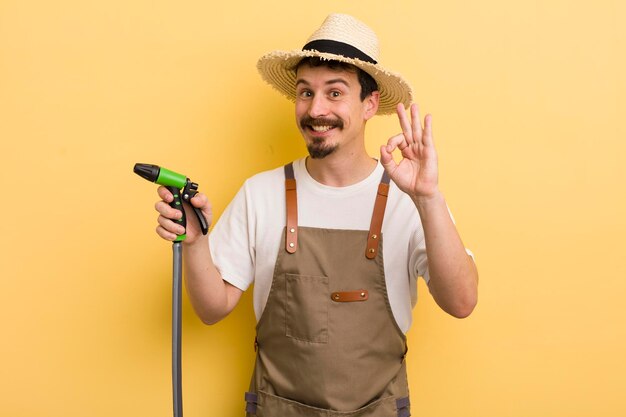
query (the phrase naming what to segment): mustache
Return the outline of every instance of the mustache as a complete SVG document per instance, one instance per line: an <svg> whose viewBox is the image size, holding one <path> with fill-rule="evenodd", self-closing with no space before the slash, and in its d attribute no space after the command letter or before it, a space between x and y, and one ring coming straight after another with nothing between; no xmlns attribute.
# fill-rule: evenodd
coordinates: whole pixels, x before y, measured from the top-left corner
<svg viewBox="0 0 626 417"><path fill-rule="evenodd" d="M329 126L334 127L343 128L344 125L342 119L320 118L313 118L305 114L300 120L300 125L303 130L308 126Z"/></svg>

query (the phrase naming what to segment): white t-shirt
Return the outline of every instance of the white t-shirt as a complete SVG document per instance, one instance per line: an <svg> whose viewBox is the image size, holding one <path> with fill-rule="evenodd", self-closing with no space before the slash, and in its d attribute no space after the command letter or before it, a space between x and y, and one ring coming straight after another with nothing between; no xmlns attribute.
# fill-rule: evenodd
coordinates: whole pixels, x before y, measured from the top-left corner
<svg viewBox="0 0 626 417"><path fill-rule="evenodd" d="M253 304L257 322L261 315L269 294L275 265L286 220L284 167L258 174L247 180L221 216L209 237L213 259L224 280L244 291L254 282ZM428 283L428 270L424 234L418 212L411 199L391 181L382 229L383 241L382 249L387 290L392 311L400 329L407 333L411 323L411 310L417 300L417 276L423 276ZM299 226L334 229L369 230L378 185L383 173L383 168L380 162L370 175L360 182L346 187L330 187L315 181L306 170L304 158L293 163L297 189Z"/></svg>

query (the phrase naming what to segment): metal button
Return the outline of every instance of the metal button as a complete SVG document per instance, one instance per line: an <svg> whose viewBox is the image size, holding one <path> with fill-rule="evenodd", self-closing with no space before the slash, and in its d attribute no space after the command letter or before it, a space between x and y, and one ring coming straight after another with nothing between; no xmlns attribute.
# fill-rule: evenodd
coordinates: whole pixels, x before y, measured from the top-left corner
<svg viewBox="0 0 626 417"><path fill-rule="evenodd" d="M363 299L364 298L366 294L364 293L366 292L361 292L360 295Z"/></svg>
<svg viewBox="0 0 626 417"><path fill-rule="evenodd" d="M375 251L375 249L371 248L373 249L369 249L369 253L374 253Z"/></svg>
<svg viewBox="0 0 626 417"><path fill-rule="evenodd" d="M291 233L295 233L295 229L293 228L291 228L290 231Z"/></svg>
<svg viewBox="0 0 626 417"><path fill-rule="evenodd" d="M292 242L293 243L289 243L289 247L293 248L294 246L295 248L295 244Z"/></svg>
<svg viewBox="0 0 626 417"><path fill-rule="evenodd" d="M370 237L373 239L377 239L377 236L378 235L374 234Z"/></svg>
<svg viewBox="0 0 626 417"><path fill-rule="evenodd" d="M335 300L339 300L340 296L337 294L335 294L334 297Z"/></svg>

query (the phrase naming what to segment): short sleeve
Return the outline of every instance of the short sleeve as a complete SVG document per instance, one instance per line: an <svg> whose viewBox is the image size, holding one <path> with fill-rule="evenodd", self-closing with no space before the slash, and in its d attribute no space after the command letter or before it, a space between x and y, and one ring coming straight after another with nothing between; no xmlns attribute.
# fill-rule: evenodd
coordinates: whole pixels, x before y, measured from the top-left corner
<svg viewBox="0 0 626 417"><path fill-rule="evenodd" d="M211 252L213 261L224 280L243 291L247 289L253 281L254 277L255 253L255 246L253 217L249 213L249 199L246 182L227 207L215 225L209 237Z"/></svg>

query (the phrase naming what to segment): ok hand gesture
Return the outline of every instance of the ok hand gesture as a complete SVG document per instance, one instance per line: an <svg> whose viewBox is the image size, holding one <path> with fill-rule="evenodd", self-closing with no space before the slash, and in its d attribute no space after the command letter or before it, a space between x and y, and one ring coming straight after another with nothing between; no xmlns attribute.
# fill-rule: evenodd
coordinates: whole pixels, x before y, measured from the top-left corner
<svg viewBox="0 0 626 417"><path fill-rule="evenodd" d="M399 188L414 199L430 198L438 193L438 172L437 157L432 136L432 116L428 113L424 120L424 127L422 128L419 111L417 104L412 104L410 108L411 116L410 123L407 114L402 104L398 104L397 111L402 133L394 136L389 139L386 145L381 146L381 163L391 178ZM401 151L402 159L397 164L391 153L397 148Z"/></svg>

